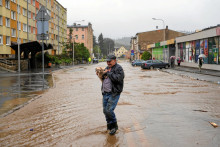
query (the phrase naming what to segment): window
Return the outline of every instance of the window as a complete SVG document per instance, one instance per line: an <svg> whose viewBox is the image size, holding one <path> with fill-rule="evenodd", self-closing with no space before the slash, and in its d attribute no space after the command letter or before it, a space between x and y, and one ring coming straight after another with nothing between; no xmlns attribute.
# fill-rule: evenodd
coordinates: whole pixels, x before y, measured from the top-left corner
<svg viewBox="0 0 220 147"><path fill-rule="evenodd" d="M33 27L33 34L36 34L35 29L35 27Z"/></svg>
<svg viewBox="0 0 220 147"><path fill-rule="evenodd" d="M33 0L33 6L35 6L35 0Z"/></svg>
<svg viewBox="0 0 220 147"><path fill-rule="evenodd" d="M82 28L82 31L84 31L84 28Z"/></svg>
<svg viewBox="0 0 220 147"><path fill-rule="evenodd" d="M28 11L28 18L31 18L31 13L32 12Z"/></svg>
<svg viewBox="0 0 220 147"><path fill-rule="evenodd" d="M23 8L23 15L26 16L27 14L26 10L27 9Z"/></svg>
<svg viewBox="0 0 220 147"><path fill-rule="evenodd" d="M0 4L2 7L2 0L0 0Z"/></svg>
<svg viewBox="0 0 220 147"><path fill-rule="evenodd" d="M56 25L56 30L58 30L58 25Z"/></svg>
<svg viewBox="0 0 220 147"><path fill-rule="evenodd" d="M78 40L78 35L75 36L76 40Z"/></svg>
<svg viewBox="0 0 220 147"><path fill-rule="evenodd" d="M23 22L23 31L26 32L27 32L27 24L24 24Z"/></svg>
<svg viewBox="0 0 220 147"><path fill-rule="evenodd" d="M33 12L33 20L35 20L35 14Z"/></svg>
<svg viewBox="0 0 220 147"><path fill-rule="evenodd" d="M21 6L17 5L17 11L19 15L20 13L20 7Z"/></svg>
<svg viewBox="0 0 220 147"><path fill-rule="evenodd" d="M0 15L0 25L3 25L2 15L1 17Z"/></svg>
<svg viewBox="0 0 220 147"><path fill-rule="evenodd" d="M78 31L78 28L76 28L76 31Z"/></svg>
<svg viewBox="0 0 220 147"><path fill-rule="evenodd" d="M3 44L3 37L4 36L0 35L0 44Z"/></svg>
<svg viewBox="0 0 220 147"><path fill-rule="evenodd" d="M16 30L15 29L11 29L11 31L12 37L16 37Z"/></svg>
<svg viewBox="0 0 220 147"><path fill-rule="evenodd" d="M17 2L14 0L10 0L15 3Z"/></svg>
<svg viewBox="0 0 220 147"><path fill-rule="evenodd" d="M5 2L5 7L9 9L10 9L10 2L11 1L7 0Z"/></svg>
<svg viewBox="0 0 220 147"><path fill-rule="evenodd" d="M10 36L6 36L6 45L10 45Z"/></svg>
<svg viewBox="0 0 220 147"><path fill-rule="evenodd" d="M31 33L31 26L28 26L28 32Z"/></svg>
<svg viewBox="0 0 220 147"><path fill-rule="evenodd" d="M31 4L31 0L27 0L29 1L27 2Z"/></svg>
<svg viewBox="0 0 220 147"><path fill-rule="evenodd" d="M82 39L84 40L84 35L82 35Z"/></svg>
<svg viewBox="0 0 220 147"><path fill-rule="evenodd" d="M11 11L11 19L16 20L16 12L15 11Z"/></svg>
<svg viewBox="0 0 220 147"><path fill-rule="evenodd" d="M21 22L17 22L17 27L20 31L21 29Z"/></svg>
<svg viewBox="0 0 220 147"><path fill-rule="evenodd" d="M10 18L6 18L6 27L10 27Z"/></svg>

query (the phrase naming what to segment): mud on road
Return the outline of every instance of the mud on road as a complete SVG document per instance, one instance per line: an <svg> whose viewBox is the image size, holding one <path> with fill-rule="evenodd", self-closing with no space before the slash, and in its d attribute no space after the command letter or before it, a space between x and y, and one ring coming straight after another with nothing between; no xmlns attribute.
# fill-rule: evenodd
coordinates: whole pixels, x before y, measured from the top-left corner
<svg viewBox="0 0 220 147"><path fill-rule="evenodd" d="M82 66L54 72L56 82L56 86L42 94L40 98L34 101L23 108L7 116L0 119L0 146L86 146L166 146L211 146L216 147L220 146L220 132L219 127L215 128L208 122L214 122L220 125L220 89L219 85L170 74L155 70L142 70L138 67L133 67L127 62L120 62L125 72L124 90L120 97L118 105L115 110L118 121L119 129L115 136L110 136L106 131L106 124L102 109L101 82L95 74L95 67L100 66L105 66L107 63L101 63L88 66Z"/></svg>

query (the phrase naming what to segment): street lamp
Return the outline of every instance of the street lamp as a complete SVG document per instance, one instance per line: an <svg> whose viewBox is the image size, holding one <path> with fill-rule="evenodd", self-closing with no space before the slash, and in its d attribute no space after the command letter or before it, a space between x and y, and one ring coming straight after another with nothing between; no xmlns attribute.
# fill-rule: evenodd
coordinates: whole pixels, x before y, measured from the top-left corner
<svg viewBox="0 0 220 147"><path fill-rule="evenodd" d="M159 20L163 22L164 34L164 42L165 40L165 23L163 19L161 19L151 18L154 20ZM165 46L163 46L163 50L165 50Z"/></svg>

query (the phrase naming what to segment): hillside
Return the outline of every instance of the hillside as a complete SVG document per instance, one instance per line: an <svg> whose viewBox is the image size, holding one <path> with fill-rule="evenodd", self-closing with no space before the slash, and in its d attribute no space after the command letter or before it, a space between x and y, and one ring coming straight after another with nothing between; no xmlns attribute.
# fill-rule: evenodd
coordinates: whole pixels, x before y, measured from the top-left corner
<svg viewBox="0 0 220 147"><path fill-rule="evenodd" d="M128 51L130 48L130 41L131 37L122 37L124 38L116 39L115 42L115 47L119 47L124 46Z"/></svg>

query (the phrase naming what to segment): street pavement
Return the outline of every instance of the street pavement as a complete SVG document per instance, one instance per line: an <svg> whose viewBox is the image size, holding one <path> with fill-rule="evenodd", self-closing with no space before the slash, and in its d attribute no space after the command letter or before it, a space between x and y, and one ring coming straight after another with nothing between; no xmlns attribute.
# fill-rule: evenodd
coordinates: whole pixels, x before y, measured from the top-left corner
<svg viewBox="0 0 220 147"><path fill-rule="evenodd" d="M54 72L55 86L39 95L39 98L24 107L5 117L0 118L0 146L69 146L76 147L80 146L84 147L91 146L114 146L131 147L135 146L164 147L184 147L188 146L192 147L196 146L203 147L220 147L220 127L213 128L212 123L220 124L220 102L219 98L220 92L220 85L210 82L202 81L178 74L168 73L162 70L143 70L139 67L132 67L129 62L119 61L125 72L124 88L115 111L117 117L119 129L114 136L109 135L106 130L106 124L102 108L101 82L95 74L95 67L100 66L106 66L106 63L102 63L59 70Z"/></svg>

